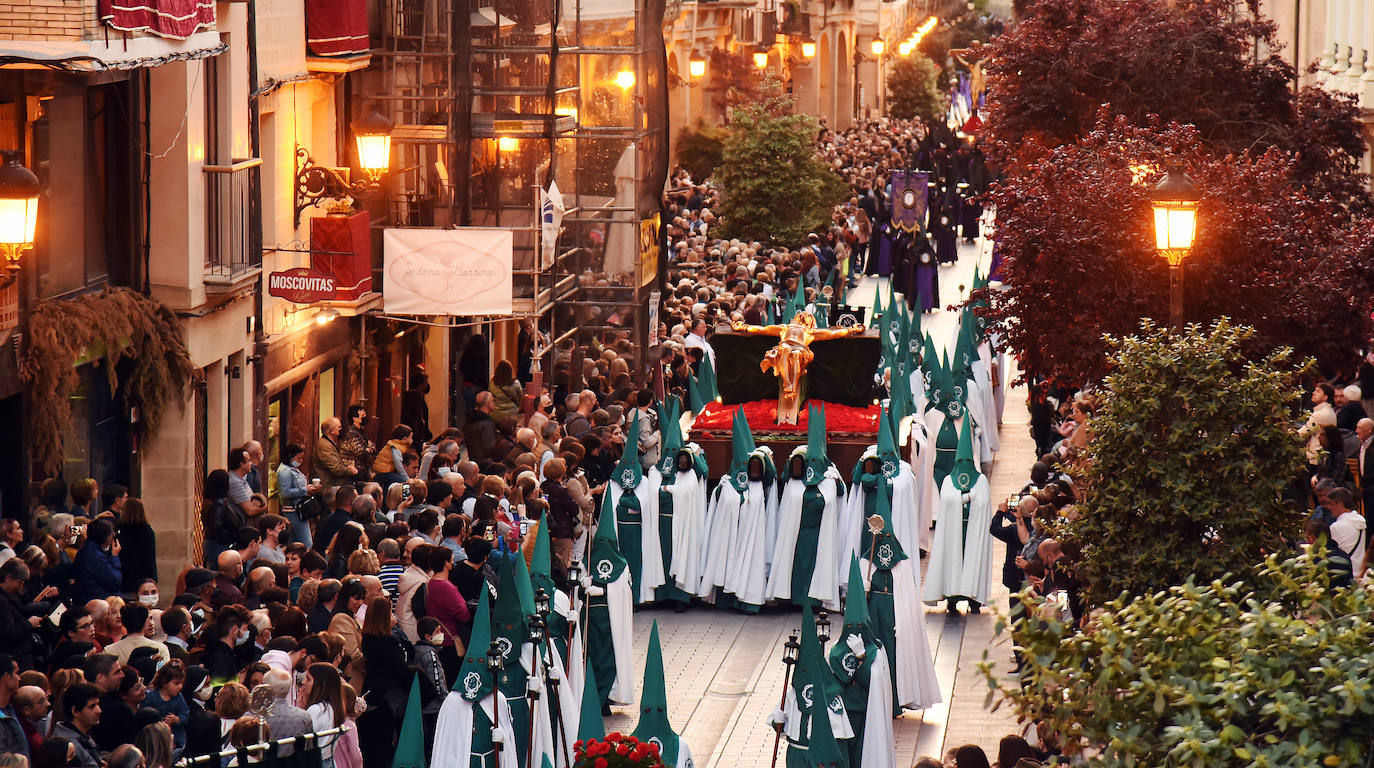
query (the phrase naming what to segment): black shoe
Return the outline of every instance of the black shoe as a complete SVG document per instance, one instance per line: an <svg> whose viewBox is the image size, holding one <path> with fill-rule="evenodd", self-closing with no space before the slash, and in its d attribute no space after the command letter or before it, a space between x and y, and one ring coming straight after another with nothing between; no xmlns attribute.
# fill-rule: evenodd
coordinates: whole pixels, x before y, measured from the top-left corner
<svg viewBox="0 0 1374 768"><path fill-rule="evenodd" d="M924 549L919 549L919 558L923 560L928 557L928 551Z"/></svg>
<svg viewBox="0 0 1374 768"><path fill-rule="evenodd" d="M956 616L961 615L957 608L955 600L947 600L946 613L951 616Z"/></svg>
<svg viewBox="0 0 1374 768"><path fill-rule="evenodd" d="M982 607L980 603L970 601L969 606L969 612L976 615L981 613L981 607Z"/></svg>
<svg viewBox="0 0 1374 768"><path fill-rule="evenodd" d="M689 604L685 602L676 601L674 604L674 612L678 614L684 613L689 609Z"/></svg>
<svg viewBox="0 0 1374 768"><path fill-rule="evenodd" d="M611 708L609 704L602 704L601 713L603 717L607 716L611 716L613 714Z"/></svg>

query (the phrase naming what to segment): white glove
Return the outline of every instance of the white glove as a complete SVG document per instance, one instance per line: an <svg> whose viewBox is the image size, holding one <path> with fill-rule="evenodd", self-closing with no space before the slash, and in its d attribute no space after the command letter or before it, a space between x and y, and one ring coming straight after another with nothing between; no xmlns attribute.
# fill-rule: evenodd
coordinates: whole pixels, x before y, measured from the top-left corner
<svg viewBox="0 0 1374 768"><path fill-rule="evenodd" d="M527 680L527 691L534 694L538 694L543 692L543 681L536 675L530 675Z"/></svg>
<svg viewBox="0 0 1374 768"><path fill-rule="evenodd" d="M593 584L586 587L588 595L593 596L601 596L605 594L605 590L604 587Z"/></svg>
<svg viewBox="0 0 1374 768"><path fill-rule="evenodd" d="M775 728L785 724L785 715L782 709L776 708L766 717L766 723L771 727Z"/></svg>
<svg viewBox="0 0 1374 768"><path fill-rule="evenodd" d="M558 668L552 666L548 668L547 673L549 680L555 682L561 680L562 676Z"/></svg>
<svg viewBox="0 0 1374 768"><path fill-rule="evenodd" d="M504 731L498 727L493 727L491 733L492 744L499 745L504 743Z"/></svg>
<svg viewBox="0 0 1374 768"><path fill-rule="evenodd" d="M592 585L592 580L589 575L584 573L580 579L580 585L583 590L588 590Z"/></svg>
<svg viewBox="0 0 1374 768"><path fill-rule="evenodd" d="M856 658L861 660L866 657L866 647L859 635L850 635L845 643L854 654Z"/></svg>

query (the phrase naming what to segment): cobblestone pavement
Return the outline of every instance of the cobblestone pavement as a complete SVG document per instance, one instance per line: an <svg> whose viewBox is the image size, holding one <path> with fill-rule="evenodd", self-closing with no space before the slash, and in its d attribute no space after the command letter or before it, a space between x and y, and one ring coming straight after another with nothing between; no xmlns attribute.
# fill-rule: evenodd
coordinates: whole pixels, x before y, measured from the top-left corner
<svg viewBox="0 0 1374 768"><path fill-rule="evenodd" d="M771 762L776 737L765 719L779 704L783 689L782 646L790 632L800 626L799 611L768 608L753 617L697 605L682 615L666 610L642 610L635 615L636 675L642 672L651 623L657 619L663 648L670 720L691 748L697 765L707 768L754 768ZM910 766L919 755L941 756L947 749L967 743L980 744L993 758L999 738L1018 729L1014 720L1004 708L992 713L984 706L988 687L976 667L986 654L1004 674L1010 667L1010 650L1005 637L994 639L996 614L987 608L979 615L947 617L942 607L926 606L925 620L942 693L942 703L922 712L906 712L895 724L898 766ZM1028 429L1024 388L1008 390L999 455L985 468L995 502L1020 489L1036 456ZM975 260L980 254L985 274L989 260L981 242L961 245L958 264L940 269L941 298L945 306L959 301L959 285L970 286ZM955 313L940 311L923 317L923 328L952 347L957 320ZM1007 609L1007 591L999 584L1004 545L994 541L992 601L1002 612ZM886 279L865 278L850 295L851 303L870 305L876 289L886 294ZM634 707L616 707L606 722L607 730L632 730L639 714Z"/></svg>

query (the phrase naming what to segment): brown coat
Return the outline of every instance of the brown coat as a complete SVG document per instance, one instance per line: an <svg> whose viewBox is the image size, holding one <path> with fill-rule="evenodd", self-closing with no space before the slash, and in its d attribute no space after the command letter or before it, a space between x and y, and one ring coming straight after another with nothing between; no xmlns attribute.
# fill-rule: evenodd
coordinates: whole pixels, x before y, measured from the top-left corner
<svg viewBox="0 0 1374 768"><path fill-rule="evenodd" d="M337 444L322 435L316 442L314 454L312 458L312 464L316 476L320 477L321 485L325 487L336 486L351 483L354 475L348 470L355 469L350 463L344 459Z"/></svg>

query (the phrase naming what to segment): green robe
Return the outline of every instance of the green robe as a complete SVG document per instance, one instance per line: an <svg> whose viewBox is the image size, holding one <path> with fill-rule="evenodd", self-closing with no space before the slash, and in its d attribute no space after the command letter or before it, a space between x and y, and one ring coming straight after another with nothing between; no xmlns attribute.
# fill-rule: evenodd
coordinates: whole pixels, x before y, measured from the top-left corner
<svg viewBox="0 0 1374 768"><path fill-rule="evenodd" d="M801 507L800 523L793 560L791 579L791 599L794 604L800 606L810 601L809 588L815 566L815 560L825 507L824 497L817 486L808 486L804 492Z"/></svg>
<svg viewBox="0 0 1374 768"><path fill-rule="evenodd" d="M933 469L933 475L935 483L937 489L942 487L944 479L949 475L953 468L956 457L959 437L958 430L955 420L946 416L937 436L936 443L936 451Z"/></svg>
<svg viewBox="0 0 1374 768"><path fill-rule="evenodd" d="M868 601L868 608L870 616L870 625L877 637L878 642L885 648L896 648L895 629L896 625L893 589L893 578L890 570L875 568L872 573ZM890 682L893 692L897 691L896 680L897 661L893 658L889 664ZM901 715L902 709L893 696L894 707L893 718Z"/></svg>
<svg viewBox="0 0 1374 768"><path fill-rule="evenodd" d="M869 642L865 644L866 654L862 660L849 656L857 662L858 666L852 671L846 668L832 670L841 682L843 699L854 736L846 741L851 765L856 767L861 764L864 730L872 667L872 661L879 648L876 644Z"/></svg>
<svg viewBox="0 0 1374 768"><path fill-rule="evenodd" d="M673 495L667 488L671 486L665 486L659 490L659 538L666 582L655 590L655 598L660 601L669 600L681 603L691 603L691 595L677 587L672 576L667 573L668 567L672 561L673 525Z"/></svg>
<svg viewBox="0 0 1374 768"><path fill-rule="evenodd" d="M610 704L610 693L616 681L617 673L611 630L611 621L606 594L588 597L587 641L587 651L591 659L596 679L600 702L604 706Z"/></svg>
<svg viewBox="0 0 1374 768"><path fill-rule="evenodd" d="M520 665L517 655L513 662L516 668L503 670L500 691L506 697L510 710L512 726L516 741L516 754L520 756L522 767L528 750L530 716L529 703L526 697L528 676ZM486 731L489 739L491 729L489 725Z"/></svg>
<svg viewBox="0 0 1374 768"><path fill-rule="evenodd" d="M634 597L633 601L637 605L642 572L642 523L643 517L638 498L633 491L626 491L616 505L616 528L620 554L626 561L631 577L631 585Z"/></svg>
<svg viewBox="0 0 1374 768"><path fill-rule="evenodd" d="M494 724L487 716L480 702L473 702L473 732L471 738L470 759L469 768L494 768L497 762L495 745L491 737Z"/></svg>

